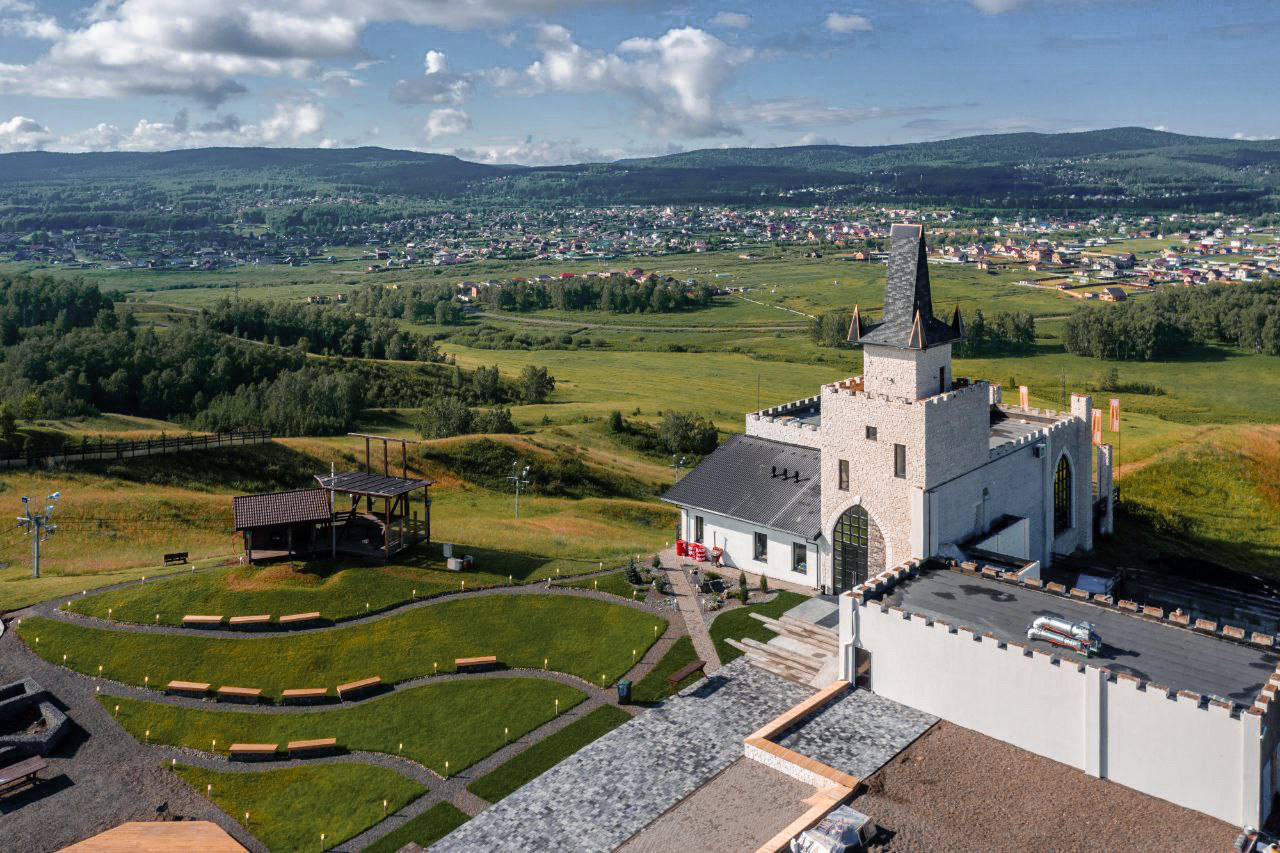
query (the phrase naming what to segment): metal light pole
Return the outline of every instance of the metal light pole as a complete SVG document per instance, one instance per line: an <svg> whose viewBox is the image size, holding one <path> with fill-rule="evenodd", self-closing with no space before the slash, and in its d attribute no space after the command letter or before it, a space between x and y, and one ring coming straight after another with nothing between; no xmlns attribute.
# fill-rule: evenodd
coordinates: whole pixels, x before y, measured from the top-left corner
<svg viewBox="0 0 1280 853"><path fill-rule="evenodd" d="M675 474L675 480L678 481L680 476L680 470L686 465L686 457L673 455L671 467Z"/></svg>
<svg viewBox="0 0 1280 853"><path fill-rule="evenodd" d="M48 502L43 511L33 511L29 497L22 497L25 515L17 517L18 523L32 539L32 578L40 578L41 542L56 532L57 526L49 522L61 496L59 492L55 492L47 497Z"/></svg>
<svg viewBox="0 0 1280 853"><path fill-rule="evenodd" d="M513 463L512 468L512 474L506 478L513 482L515 491L515 517L519 519L519 501L521 488L528 483L527 477L532 467L527 465L517 474L518 463Z"/></svg>

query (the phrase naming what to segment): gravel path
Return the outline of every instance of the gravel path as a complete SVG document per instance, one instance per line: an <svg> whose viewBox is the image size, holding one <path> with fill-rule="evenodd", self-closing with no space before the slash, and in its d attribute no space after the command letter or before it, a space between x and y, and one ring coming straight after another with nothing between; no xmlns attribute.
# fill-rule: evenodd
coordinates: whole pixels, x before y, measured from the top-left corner
<svg viewBox="0 0 1280 853"><path fill-rule="evenodd" d="M42 775L48 781L27 792L0 798L0 849L37 853L56 850L129 820L153 820L158 806L165 802L172 814L216 822L253 852L265 849L236 822L164 768L151 749L135 742L95 700L91 680L47 663L28 650L11 630L0 636L0 683L30 675L54 696L77 727L66 738Z"/></svg>
<svg viewBox="0 0 1280 853"><path fill-rule="evenodd" d="M154 819L156 805L167 801L173 814L216 821L254 853L265 848L241 826L164 767L174 760L214 770L248 772L270 770L310 763L347 762L371 764L396 771L428 787L428 793L336 849L356 852L442 801L450 801L471 816L489 805L464 787L546 737L606 703L617 704L614 691L561 672L524 669L420 677L396 684L377 696L324 706L222 705L82 675L46 662L28 650L11 630L0 633L0 680L9 681L30 674L68 706L68 713L87 735L64 757L52 759L46 777L57 778L31 795L11 796L0 802L5 832L23 840L23 852L52 851L128 820ZM360 751L312 759L263 762L232 762L225 757L184 748L139 744L95 701L95 688L103 693L180 706L261 713L305 713L366 703L435 681L505 677L542 678L568 684L588 694L584 702L448 780L407 758ZM321 631L379 620L398 612L464 596L527 594L578 595L664 615L669 626L625 676L635 682L647 675L686 628L668 607L626 599L596 590L554 586L540 580L534 583L467 590L406 603L372 614L308 630ZM39 615L104 628L161 634L191 634L193 629L117 622L56 609L67 599L63 597L19 610L13 616ZM216 631L205 632L220 638L262 638L271 634ZM95 593L143 582L139 579L101 588ZM574 577L602 575L618 569L609 569ZM635 706L621 706L633 715L643 710Z"/></svg>

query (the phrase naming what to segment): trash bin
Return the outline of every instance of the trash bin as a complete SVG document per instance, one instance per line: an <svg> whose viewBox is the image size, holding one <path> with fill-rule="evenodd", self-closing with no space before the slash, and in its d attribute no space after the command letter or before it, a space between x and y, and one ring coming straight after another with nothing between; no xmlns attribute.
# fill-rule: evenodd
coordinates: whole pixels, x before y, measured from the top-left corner
<svg viewBox="0 0 1280 853"><path fill-rule="evenodd" d="M623 679L618 681L616 685L617 693L617 697L619 704L630 704L632 683L630 680Z"/></svg>

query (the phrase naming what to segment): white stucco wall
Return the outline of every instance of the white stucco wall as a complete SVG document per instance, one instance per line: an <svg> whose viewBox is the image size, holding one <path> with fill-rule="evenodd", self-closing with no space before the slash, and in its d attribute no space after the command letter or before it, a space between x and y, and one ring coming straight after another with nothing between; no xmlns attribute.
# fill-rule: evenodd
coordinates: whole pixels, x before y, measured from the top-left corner
<svg viewBox="0 0 1280 853"><path fill-rule="evenodd" d="M719 547L724 549L722 560L723 565L791 583L817 588L819 582L816 567L818 556L817 544L791 534L750 525L738 520L693 509L683 509L682 516L683 539L694 542L695 517L701 515L705 521L703 542L708 548ZM804 575L792 570L792 543L805 543L808 569ZM768 559L764 562L754 560L754 536L755 532L765 532L768 538Z"/></svg>
<svg viewBox="0 0 1280 853"><path fill-rule="evenodd" d="M864 370L867 392L874 395L884 395L915 400L938 394L939 390L939 370L945 370L948 386L952 379L951 344L946 344L923 350L905 350L892 347L869 345L864 346Z"/></svg>
<svg viewBox="0 0 1280 853"><path fill-rule="evenodd" d="M851 661L854 641L871 655L870 687L876 693L1027 750L1174 803L1203 812L1235 825L1262 822L1263 759L1262 718L1250 712L1233 719L1228 708L1211 704L1200 708L1199 698L1182 694L1169 699L1166 691L1122 677L1111 682L1103 671L1065 656L1055 665L1050 655L975 634L893 609L882 611L877 601L864 606L849 594L840 598L842 660Z"/></svg>

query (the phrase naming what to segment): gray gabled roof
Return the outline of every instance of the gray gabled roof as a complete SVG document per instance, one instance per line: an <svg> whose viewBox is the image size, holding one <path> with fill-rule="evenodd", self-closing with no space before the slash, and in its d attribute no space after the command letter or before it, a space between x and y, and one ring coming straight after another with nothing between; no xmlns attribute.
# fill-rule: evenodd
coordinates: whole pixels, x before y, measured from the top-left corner
<svg viewBox="0 0 1280 853"><path fill-rule="evenodd" d="M664 494L662 500L681 506L726 516L762 527L789 533L812 541L820 535L820 452L816 449L738 434L731 437Z"/></svg>
<svg viewBox="0 0 1280 853"><path fill-rule="evenodd" d="M848 337L851 343L882 345L910 349L926 349L931 346L957 341L964 337L958 310L951 325L936 318L933 313L926 247L922 225L894 224L890 230L891 243L887 270L883 318L880 323L863 327L855 320Z"/></svg>
<svg viewBox="0 0 1280 853"><path fill-rule="evenodd" d="M355 472L332 475L316 475L315 479L322 488L340 492L378 497L395 497L433 485L430 481Z"/></svg>
<svg viewBox="0 0 1280 853"><path fill-rule="evenodd" d="M277 493L237 496L233 498L235 529L240 530L261 527L310 522L326 522L331 520L331 510L328 493L321 489L306 489Z"/></svg>

